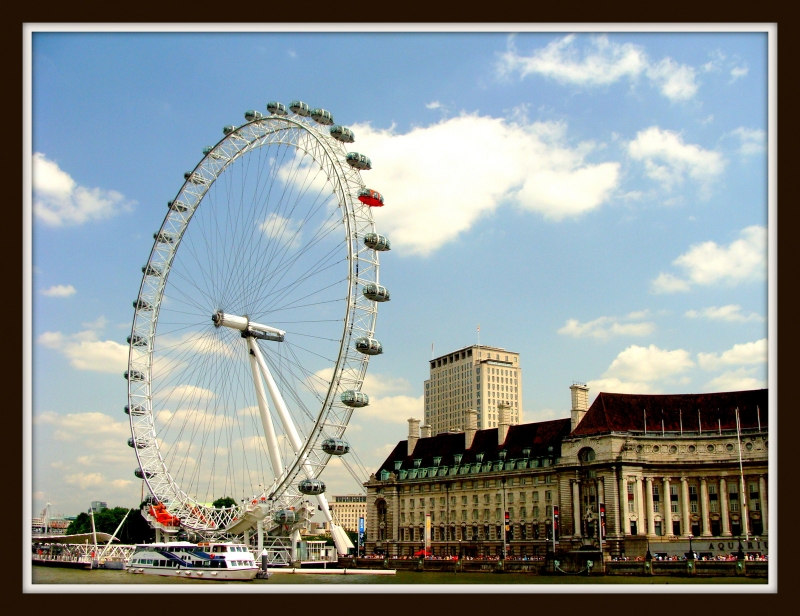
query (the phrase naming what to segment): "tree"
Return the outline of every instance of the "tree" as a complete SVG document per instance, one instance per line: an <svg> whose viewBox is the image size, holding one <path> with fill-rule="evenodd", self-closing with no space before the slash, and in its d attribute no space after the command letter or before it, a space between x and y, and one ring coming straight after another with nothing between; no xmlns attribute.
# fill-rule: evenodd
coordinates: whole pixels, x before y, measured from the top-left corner
<svg viewBox="0 0 800 616"><path fill-rule="evenodd" d="M134 510L130 513L117 534L117 538L122 544L145 543L153 542L156 533L138 511ZM110 535L114 533L128 511L128 508L114 507L115 508L103 509L95 514L95 528L97 532L104 532ZM89 513L81 512L67 529L66 534L80 534L92 532L92 522Z"/></svg>
<svg viewBox="0 0 800 616"><path fill-rule="evenodd" d="M235 506L237 502L232 498L227 496L218 499L213 502L213 506L216 508L225 508Z"/></svg>

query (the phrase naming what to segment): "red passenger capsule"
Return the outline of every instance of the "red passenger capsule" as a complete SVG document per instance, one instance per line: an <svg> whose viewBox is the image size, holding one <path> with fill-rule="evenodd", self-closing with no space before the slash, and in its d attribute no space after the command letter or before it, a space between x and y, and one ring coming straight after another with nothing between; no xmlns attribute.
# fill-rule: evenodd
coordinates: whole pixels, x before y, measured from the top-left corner
<svg viewBox="0 0 800 616"><path fill-rule="evenodd" d="M363 189L359 191L358 198L361 202L372 207L380 207L384 205L384 200L381 194L371 189Z"/></svg>

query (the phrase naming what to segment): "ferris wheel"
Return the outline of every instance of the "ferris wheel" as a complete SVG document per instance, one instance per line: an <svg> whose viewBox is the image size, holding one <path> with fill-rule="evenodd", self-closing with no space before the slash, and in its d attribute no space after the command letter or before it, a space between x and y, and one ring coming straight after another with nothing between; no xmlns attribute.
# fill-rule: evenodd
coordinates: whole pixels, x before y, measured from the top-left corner
<svg viewBox="0 0 800 616"><path fill-rule="evenodd" d="M168 523L205 534L245 532L268 515L279 522L309 497L316 497L323 514L331 522L320 474L332 456L350 451L343 436L354 409L368 405L369 396L361 391L370 357L382 353L381 343L374 338L378 303L389 300L389 293L379 282L379 253L390 249L389 240L376 232L371 209L384 204L382 195L366 187L359 172L372 168L368 157L345 147L354 141L353 130L334 123L330 112L294 100L289 107L270 101L266 113L246 111L244 125L223 127L224 139L203 149L203 157L194 169L185 173L183 186L169 205L143 271L129 342L127 413L132 435L128 442L139 460L135 475L145 481ZM232 496L235 506L214 507L214 500Z"/></svg>

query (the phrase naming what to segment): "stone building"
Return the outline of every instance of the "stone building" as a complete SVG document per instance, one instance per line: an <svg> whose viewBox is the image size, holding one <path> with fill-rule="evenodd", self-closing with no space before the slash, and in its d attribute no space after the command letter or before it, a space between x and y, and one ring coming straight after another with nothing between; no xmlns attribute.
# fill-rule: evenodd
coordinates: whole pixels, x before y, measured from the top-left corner
<svg viewBox="0 0 800 616"><path fill-rule="evenodd" d="M556 550L571 550L590 545L601 548L607 556L643 556L648 548L655 554L680 554L687 551L691 536L695 553L715 555L737 552L739 536L746 552L767 553L768 540L768 390L702 394L664 395L599 394L589 409L586 385L573 384L571 418L512 426L503 412L497 428L478 430L475 411L467 411L468 427L462 432L420 437L419 420L409 419L409 438L398 444L367 483L367 522L372 529L365 549L392 556L413 555L425 546L426 516L430 516L430 549L437 555L507 556L542 555L556 543Z"/></svg>
<svg viewBox="0 0 800 616"><path fill-rule="evenodd" d="M522 386L520 358L518 353L496 347L472 345L430 360L430 378L424 382L424 430L429 428L432 435L452 430L463 432L467 425L467 410L477 409L477 428L498 427L500 408L504 408L511 424L518 424L522 406Z"/></svg>

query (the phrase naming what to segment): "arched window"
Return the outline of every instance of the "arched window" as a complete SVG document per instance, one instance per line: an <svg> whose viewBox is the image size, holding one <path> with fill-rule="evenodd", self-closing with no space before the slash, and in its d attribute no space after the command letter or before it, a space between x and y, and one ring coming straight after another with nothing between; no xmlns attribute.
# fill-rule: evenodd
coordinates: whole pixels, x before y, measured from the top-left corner
<svg viewBox="0 0 800 616"><path fill-rule="evenodd" d="M578 454L578 460L583 464L594 462L596 458L595 452L592 448L588 447L580 450Z"/></svg>

